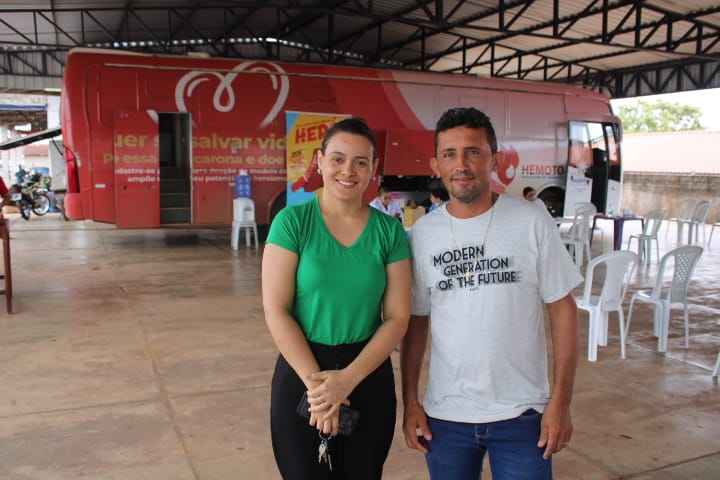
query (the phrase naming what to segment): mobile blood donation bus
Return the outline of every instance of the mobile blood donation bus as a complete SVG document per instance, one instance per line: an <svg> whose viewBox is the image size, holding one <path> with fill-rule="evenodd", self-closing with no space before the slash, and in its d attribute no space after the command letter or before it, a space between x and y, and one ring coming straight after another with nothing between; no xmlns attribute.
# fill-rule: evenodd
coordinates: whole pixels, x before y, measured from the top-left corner
<svg viewBox="0 0 720 480"><path fill-rule="evenodd" d="M301 181L288 182L288 162L298 161L286 151L286 112L363 117L378 135L379 175L367 191L369 201L375 194L378 181L388 184L396 192L426 192L434 181L428 160L434 153L434 125L441 113L454 106L473 106L485 112L494 123L506 160L493 179L494 190L519 195L524 187L533 186L554 215L571 214L574 202L591 198L601 212L620 204L621 160L619 119L612 114L608 98L593 91L565 85L426 72L237 59L144 54L110 50L77 48L69 52L64 73L61 106L61 122L68 177L67 212L72 217L116 224L120 228L144 228L172 224L231 224L235 177L242 171L249 173L258 224L268 224L286 201L286 191L318 184L310 164Z"/></svg>

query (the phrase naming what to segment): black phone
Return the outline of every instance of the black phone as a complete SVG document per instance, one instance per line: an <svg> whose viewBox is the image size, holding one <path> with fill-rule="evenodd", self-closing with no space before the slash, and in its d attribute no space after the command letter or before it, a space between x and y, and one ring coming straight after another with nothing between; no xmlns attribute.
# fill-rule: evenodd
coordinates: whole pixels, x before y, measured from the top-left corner
<svg viewBox="0 0 720 480"><path fill-rule="evenodd" d="M339 434L346 437L351 435L355 428L359 420L360 412L356 409L342 404L340 408L339 427ZM298 415L303 418L308 419L310 418L310 413L307 409L311 408L307 398L307 392L304 392L296 410Z"/></svg>

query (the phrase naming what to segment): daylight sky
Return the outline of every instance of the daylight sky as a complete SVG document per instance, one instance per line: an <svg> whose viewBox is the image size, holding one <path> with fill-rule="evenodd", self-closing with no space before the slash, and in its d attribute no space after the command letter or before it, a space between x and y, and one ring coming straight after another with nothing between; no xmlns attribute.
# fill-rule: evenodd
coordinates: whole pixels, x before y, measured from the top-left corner
<svg viewBox="0 0 720 480"><path fill-rule="evenodd" d="M709 130L716 131L720 131L720 88L686 92L647 96L613 100L611 102L613 109L617 110L619 106L636 104L640 100L646 101L651 103L659 100L663 100L674 103L685 104L699 107L702 111L701 122L702 126Z"/></svg>

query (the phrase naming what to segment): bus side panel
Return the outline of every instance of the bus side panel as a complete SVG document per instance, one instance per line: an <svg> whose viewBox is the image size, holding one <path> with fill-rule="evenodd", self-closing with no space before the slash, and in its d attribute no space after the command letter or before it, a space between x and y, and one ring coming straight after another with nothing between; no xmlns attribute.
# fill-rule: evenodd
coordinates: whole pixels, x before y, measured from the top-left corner
<svg viewBox="0 0 720 480"><path fill-rule="evenodd" d="M86 95L89 132L89 142L85 159L85 170L90 172L91 180L87 186L89 193L82 201L90 206L89 217L98 222L115 223L117 219L116 202L116 183L115 170L120 160L115 149L115 123L120 111L138 112L138 74L131 70L109 69L101 65L92 65L88 70ZM121 134L125 128L135 129L130 134L152 141L157 139L157 128L151 128L145 125L135 127L131 121L119 129ZM143 111L136 114L146 120L149 115ZM121 155L132 155L132 152L123 150ZM139 146L133 145L131 149Z"/></svg>
<svg viewBox="0 0 720 480"><path fill-rule="evenodd" d="M388 129L384 163L383 174L390 175L428 176L433 175L428 159L433 156L434 148L434 131L426 130Z"/></svg>
<svg viewBox="0 0 720 480"><path fill-rule="evenodd" d="M89 191L83 193L83 205L90 207L90 218L95 221L109 223L115 223L116 218L115 205L115 173L111 164L110 168L100 169L94 170L90 172L90 179L91 183Z"/></svg>
<svg viewBox="0 0 720 480"><path fill-rule="evenodd" d="M243 128L224 128L213 126L201 126L193 130L192 166L194 222L200 224L230 223L232 219L232 200L234 196L235 176L242 170L246 170L251 176L252 197L256 206L256 220L260 223L267 223L269 219L269 209L272 202L286 185L285 153L285 135L269 130L255 130Z"/></svg>
<svg viewBox="0 0 720 480"><path fill-rule="evenodd" d="M518 152L518 163L514 165L507 162L498 171L498 176L504 183L507 192L521 197L524 186L532 186L539 194L544 190L552 187L564 189L565 170L567 162L567 121L561 96L536 93L511 92L507 93L507 136L499 140L507 150Z"/></svg>
<svg viewBox="0 0 720 480"><path fill-rule="evenodd" d="M146 111L116 111L114 121L115 191L116 195L115 208L115 222L118 228L151 228L160 226L160 215L158 127L155 119ZM101 210L110 210L110 206Z"/></svg>
<svg viewBox="0 0 720 480"><path fill-rule="evenodd" d="M77 171L77 184L73 185L74 180L68 184L68 193L79 193L79 206L78 210L82 210L82 218L92 218L91 183L90 172L89 140L91 136L91 131L89 123L88 84L89 75L84 57L69 55L63 77L63 89L61 99L61 114L64 146L73 153L68 157L73 165L68 164L68 171Z"/></svg>
<svg viewBox="0 0 720 480"><path fill-rule="evenodd" d="M616 121L604 96L577 89L516 81L483 79L419 72L402 72L350 67L276 63L258 60L212 59L81 51L69 53L64 82L63 129L68 129L69 143L79 157L80 185L87 218L113 222L115 217L113 169L113 116L116 110L154 110L158 112L188 112L192 115L193 221L197 223L230 223L234 178L243 167L251 174L257 222L268 223L270 209L285 187L284 111L299 111L334 114L349 114L365 118L375 131L433 131L439 115L450 107L473 106L487 113L496 127L499 145L506 155L506 163L499 169L494 188L516 194L527 184L552 187L567 157L567 120L561 98L568 98L567 110L590 120ZM404 150L381 159L389 170L399 176L421 172L419 158L426 162L434 153L434 145L411 137L404 138ZM388 148L377 148L382 157L390 147L392 134L388 134Z"/></svg>

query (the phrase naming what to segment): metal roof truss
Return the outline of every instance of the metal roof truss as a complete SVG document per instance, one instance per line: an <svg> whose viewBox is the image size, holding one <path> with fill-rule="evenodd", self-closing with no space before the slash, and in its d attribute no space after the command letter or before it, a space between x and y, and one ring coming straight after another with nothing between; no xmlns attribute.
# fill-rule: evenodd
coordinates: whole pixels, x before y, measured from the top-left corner
<svg viewBox="0 0 720 480"><path fill-rule="evenodd" d="M602 91L615 98L687 90L720 87L720 6L709 0L666 1L612 0L509 0L493 1L449 0L332 0L326 1L286 0L218 2L177 0L166 2L138 0L85 2L81 8L73 0L29 1L17 6L0 6L0 75L9 80L30 76L60 79L67 50L76 46L110 48L172 54L204 51L214 56L274 59L295 62L313 62L449 72L460 74L571 83ZM0 85L6 89L18 90L14 85Z"/></svg>

